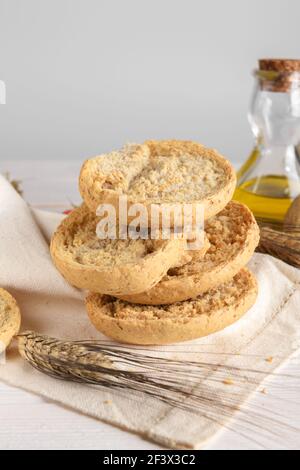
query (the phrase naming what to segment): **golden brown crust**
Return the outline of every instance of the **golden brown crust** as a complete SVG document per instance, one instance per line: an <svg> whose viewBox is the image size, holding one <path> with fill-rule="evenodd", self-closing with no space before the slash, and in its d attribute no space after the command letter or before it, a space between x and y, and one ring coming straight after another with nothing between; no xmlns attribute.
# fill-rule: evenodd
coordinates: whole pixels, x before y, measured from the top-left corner
<svg viewBox="0 0 300 470"><path fill-rule="evenodd" d="M133 147L132 155L127 148L119 153L119 159L117 159L117 152L87 160L82 167L79 180L79 188L82 196L89 208L95 212L98 206L103 203L112 204L118 213L119 197L125 194L128 198L128 210L133 203L142 203L147 207L149 222L151 218L151 204L159 205L167 203L192 203L194 207L194 222L195 220L195 204L202 204L204 211L204 218L208 219L223 209L232 196L236 185L236 178L234 170L230 163L215 150L209 149L198 143L188 141L169 140L165 141L147 141L142 145ZM170 169L166 169L165 165L171 165ZM165 157L170 161L163 162ZM114 162L109 166L108 161Z"/></svg>
<svg viewBox="0 0 300 470"><path fill-rule="evenodd" d="M16 301L9 292L1 288L0 287L0 353L2 345L8 346L12 338L19 332L21 321L21 316L19 308Z"/></svg>
<svg viewBox="0 0 300 470"><path fill-rule="evenodd" d="M114 295L126 295L140 292L152 287L164 276L170 267L182 265L191 259L191 253L186 249L187 243L183 238L164 240L119 240L102 240L97 237L96 228L99 218L92 214L85 205L74 210L62 222L52 237L50 250L55 265L68 282L79 288L88 289L92 291Z"/></svg>
<svg viewBox="0 0 300 470"><path fill-rule="evenodd" d="M83 199L91 211L95 213L100 203L107 203L116 204L116 199L118 202L118 196L122 194L126 191L128 176L134 177L141 171L149 156L149 149L144 145L129 144L123 148L120 152L115 151L92 158L85 161L81 169L79 177L79 189ZM120 163L124 163L124 168L120 168ZM103 162L107 165L103 168Z"/></svg>
<svg viewBox="0 0 300 470"><path fill-rule="evenodd" d="M164 306L149 306L132 304L107 296L102 296L98 294L89 294L86 300L86 305L89 317L95 328L107 336L124 343L158 345L180 342L194 339L211 334L224 328L238 320L255 302L257 295L257 283L254 276L244 267L232 280L199 296L195 299Z"/></svg>
<svg viewBox="0 0 300 470"><path fill-rule="evenodd" d="M241 203L232 200L218 215L206 222L206 232L210 243L210 247L202 259L194 259L182 267L171 269L163 279L151 289L140 294L118 297L132 303L152 305L167 304L192 298L231 279L250 259L259 241L259 228L251 211Z"/></svg>

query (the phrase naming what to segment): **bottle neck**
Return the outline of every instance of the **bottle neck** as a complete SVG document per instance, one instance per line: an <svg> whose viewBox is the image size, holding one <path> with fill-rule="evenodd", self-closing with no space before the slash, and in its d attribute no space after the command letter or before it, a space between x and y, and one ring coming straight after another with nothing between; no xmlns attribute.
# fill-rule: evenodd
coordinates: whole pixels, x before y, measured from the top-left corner
<svg viewBox="0 0 300 470"><path fill-rule="evenodd" d="M288 158L291 154L295 154L295 148L300 144L300 90L296 89L293 93L286 93L270 92L262 90L258 87L256 87L248 117L256 142L256 146L264 153L271 155L275 157L279 156Z"/></svg>

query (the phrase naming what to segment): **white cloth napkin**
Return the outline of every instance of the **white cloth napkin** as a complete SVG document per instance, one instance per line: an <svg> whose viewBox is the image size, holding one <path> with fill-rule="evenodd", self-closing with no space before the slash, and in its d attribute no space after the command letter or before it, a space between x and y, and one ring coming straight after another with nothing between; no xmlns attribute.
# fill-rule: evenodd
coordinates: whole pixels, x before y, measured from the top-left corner
<svg viewBox="0 0 300 470"><path fill-rule="evenodd" d="M235 324L218 333L196 341L160 348L149 348L153 352L179 358L214 362L217 367L198 383L199 393L208 394L218 402L231 400L226 412L211 416L212 404L206 405L192 413L172 407L168 404L138 395L113 391L104 391L84 385L56 380L36 371L21 358L13 348L9 353L6 364L0 366L0 380L51 399L89 415L142 435L169 448L197 448L220 429L257 386L258 382L299 348L300 344L300 271L280 261L265 255L255 254L249 266L259 281L259 295L255 306ZM84 293L68 285L53 266L50 258L47 240L62 216L40 212L33 213L24 201L0 175L0 286L7 289L16 297L22 311L22 330L30 329L64 339L96 339L103 338L93 327L88 320L83 303ZM242 372L246 385L230 384L231 367L256 370L255 376ZM220 361L228 366L228 379L220 380Z"/></svg>

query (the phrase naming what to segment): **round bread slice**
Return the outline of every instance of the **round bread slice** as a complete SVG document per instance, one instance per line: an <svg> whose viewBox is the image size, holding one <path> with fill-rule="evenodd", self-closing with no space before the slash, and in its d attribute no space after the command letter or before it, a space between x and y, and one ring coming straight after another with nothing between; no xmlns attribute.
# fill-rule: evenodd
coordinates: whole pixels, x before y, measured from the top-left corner
<svg viewBox="0 0 300 470"><path fill-rule="evenodd" d="M21 316L19 308L15 299L4 289L0 288L0 352L2 352L5 347L8 346L11 340L19 331L21 323Z"/></svg>
<svg viewBox="0 0 300 470"><path fill-rule="evenodd" d="M259 228L251 211L244 205L238 202L231 201L219 214L205 222L205 231L210 243L209 249L202 258L194 258L188 263L183 266L170 269L160 282L148 291L136 295L120 296L124 300L134 303L153 305L168 304L192 298L231 279L250 259L259 241Z"/></svg>
<svg viewBox="0 0 300 470"><path fill-rule="evenodd" d="M74 210L64 219L52 237L50 250L54 262L57 268L67 281L79 288L88 289L94 292L116 295L125 295L138 293L153 287L167 272L171 267L175 267L190 261L193 255L192 250L188 250L188 244L184 238L158 239L153 240L147 239L101 239L97 236L96 228L100 219L90 212L87 207L84 205Z"/></svg>
<svg viewBox="0 0 300 470"><path fill-rule="evenodd" d="M234 278L214 289L210 290L194 299L169 305L152 306L132 304L112 297L92 293L87 296L86 303L87 311L92 324L105 335L121 342L134 344L157 345L180 342L194 339L205 336L222 329L238 320L255 302L257 295L257 285L255 277L244 267Z"/></svg>
<svg viewBox="0 0 300 470"><path fill-rule="evenodd" d="M196 215L196 208L200 203L204 210L204 219L208 219L222 210L232 197L236 183L235 171L229 162L215 150L209 149L200 144L188 141L169 140L171 141L147 141L142 145L130 144L121 150L106 154L87 160L82 167L79 180L79 189L84 200L90 209L95 212L100 204L109 203L114 206L119 217L119 196L127 196L127 214L131 205L136 203L143 204L147 210L148 224L151 219L151 208L154 205L163 211L163 205L179 205L180 215L173 221L174 213L170 220L173 225L182 219L184 204L192 204L193 222L197 224Z"/></svg>

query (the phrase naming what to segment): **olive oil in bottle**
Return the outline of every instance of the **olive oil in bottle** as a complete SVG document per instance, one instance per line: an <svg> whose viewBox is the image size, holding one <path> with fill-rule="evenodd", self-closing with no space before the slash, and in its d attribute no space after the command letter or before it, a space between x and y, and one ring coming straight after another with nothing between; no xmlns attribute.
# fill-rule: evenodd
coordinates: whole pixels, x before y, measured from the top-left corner
<svg viewBox="0 0 300 470"><path fill-rule="evenodd" d="M286 60L266 59L259 62L260 68L255 72L256 84L248 117L255 138L256 144L252 153L237 174L237 188L234 195L235 199L248 205L256 217L274 222L282 222L288 209L293 201L300 193L300 158L299 153L300 131L300 60Z"/></svg>
<svg viewBox="0 0 300 470"><path fill-rule="evenodd" d="M250 208L257 218L267 219L279 221L283 221L286 213L293 200L290 195L287 177L275 175L266 175L259 178L253 178L242 183L235 191L234 198L245 204Z"/></svg>

